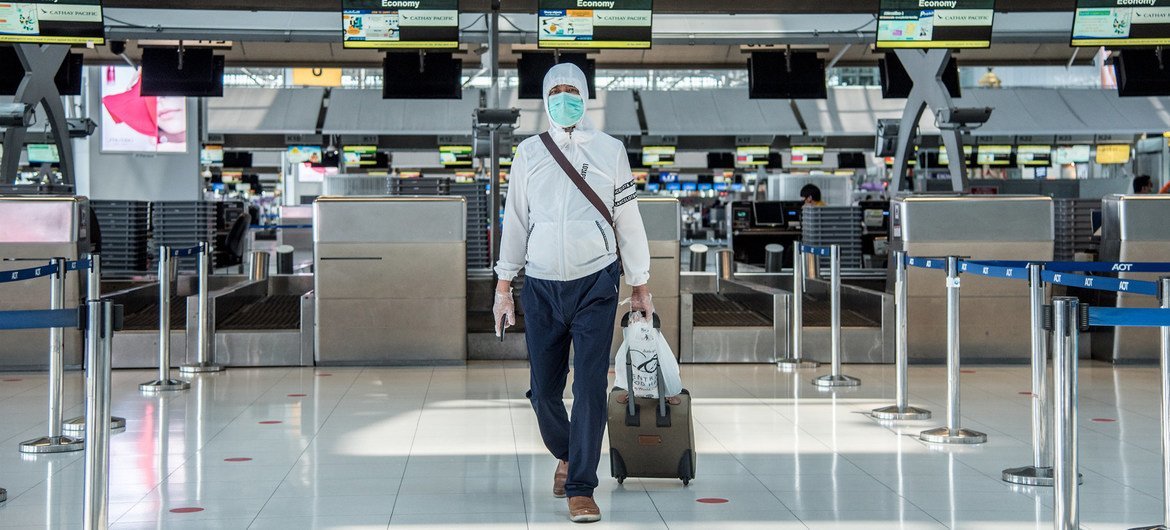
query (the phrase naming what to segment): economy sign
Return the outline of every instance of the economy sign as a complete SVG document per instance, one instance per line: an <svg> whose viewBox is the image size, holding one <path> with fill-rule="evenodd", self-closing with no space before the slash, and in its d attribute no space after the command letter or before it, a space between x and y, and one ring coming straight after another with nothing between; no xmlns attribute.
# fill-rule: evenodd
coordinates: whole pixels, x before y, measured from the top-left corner
<svg viewBox="0 0 1170 530"><path fill-rule="evenodd" d="M1155 46L1170 45L1170 0L1078 0L1071 40L1071 46Z"/></svg>
<svg viewBox="0 0 1170 530"><path fill-rule="evenodd" d="M647 49L651 47L652 22L652 0L540 0L538 15L538 45L542 48L594 48Z"/></svg>
<svg viewBox="0 0 1170 530"><path fill-rule="evenodd" d="M990 46L994 16L995 0L880 0L878 17L877 48L905 48L916 49L939 48L985 48Z"/></svg>
<svg viewBox="0 0 1170 530"><path fill-rule="evenodd" d="M459 47L458 0L342 0L343 44L344 48L405 49L450 49Z"/></svg>
<svg viewBox="0 0 1170 530"><path fill-rule="evenodd" d="M104 44L104 24L101 0L62 0L60 1L0 2L0 42L15 43L58 44Z"/></svg>

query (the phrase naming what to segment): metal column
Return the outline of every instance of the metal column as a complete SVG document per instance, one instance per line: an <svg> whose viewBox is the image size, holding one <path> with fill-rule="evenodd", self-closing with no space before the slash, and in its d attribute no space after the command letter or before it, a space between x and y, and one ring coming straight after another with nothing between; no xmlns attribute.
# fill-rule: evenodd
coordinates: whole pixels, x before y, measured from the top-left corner
<svg viewBox="0 0 1170 530"><path fill-rule="evenodd" d="M97 300L101 298L101 254L89 254L90 266L87 280L87 300ZM86 419L83 415L64 421L63 426L63 431L75 436L83 436L86 428ZM126 418L110 415L110 427L112 431L123 431L126 426Z"/></svg>
<svg viewBox="0 0 1170 530"><path fill-rule="evenodd" d="M210 325L208 321L209 289L209 277L210 259L209 246L207 242L200 242L198 268L199 284L197 326L197 345L198 359L196 363L181 365L180 373L195 373L218 372L223 370L223 366L215 364L211 357L211 348Z"/></svg>
<svg viewBox="0 0 1170 530"><path fill-rule="evenodd" d="M830 254L831 276L830 283L831 309L831 374L816 378L812 381L814 385L824 388L845 387L852 387L860 385L860 379L841 374L841 348L842 337L840 312L841 308L841 283L840 246L835 244L830 246Z"/></svg>
<svg viewBox="0 0 1170 530"><path fill-rule="evenodd" d="M1048 333L1044 327L1044 316L1045 288L1042 280L1043 264L1028 264L1030 288L1031 320L1032 386L1031 390L1032 404L1032 429L1033 465L1007 469L1002 472L1002 479L1007 482L1032 486L1053 486L1052 449L1050 437L1051 419L1049 405L1049 390L1047 382L1047 365Z"/></svg>
<svg viewBox="0 0 1170 530"><path fill-rule="evenodd" d="M811 369L819 367L819 362L803 359L803 305L805 274L804 262L800 251L801 245L800 241L795 241L793 245L794 251L792 301L790 307L790 353L788 357L778 360L777 365L781 370L790 371L801 369Z"/></svg>
<svg viewBox="0 0 1170 530"><path fill-rule="evenodd" d="M172 281L171 272L171 266L172 260L170 248L166 246L158 246L159 319L159 356L158 379L138 385L141 391L151 393L156 392L185 390L190 388L190 382L170 378L171 364L170 344L171 286Z"/></svg>
<svg viewBox="0 0 1170 530"><path fill-rule="evenodd" d="M1054 528L1058 530L1079 530L1079 497L1077 431L1078 400L1077 395L1077 369L1079 328L1078 323L1079 301L1072 297L1058 297L1053 299L1053 347L1054 419L1056 423L1053 434L1055 460L1054 475Z"/></svg>
<svg viewBox="0 0 1170 530"><path fill-rule="evenodd" d="M908 375L907 318L907 281L906 256L904 251L895 251L892 256L895 261L895 285L894 290L895 304L896 394L896 405L875 409L870 413L873 417L883 420L921 420L930 419L932 414L929 410L908 406Z"/></svg>
<svg viewBox="0 0 1170 530"><path fill-rule="evenodd" d="M80 439L63 435L62 413L64 356L63 345L63 328L50 328L49 349L48 398L48 436L27 441L20 443L20 453L55 453L77 451L84 449L84 442ZM66 260L62 258L53 258L53 263L56 269L50 277L50 309L58 310L63 308L65 286Z"/></svg>
<svg viewBox="0 0 1170 530"><path fill-rule="evenodd" d="M1167 530L1170 526L1170 415L1170 359L1170 327L1163 326L1161 330L1160 345L1160 373L1161 385L1160 393L1161 431L1163 507L1162 524L1139 528L1133 530ZM1160 280L1160 307L1164 309L1170 309L1170 277L1165 277Z"/></svg>
<svg viewBox="0 0 1170 530"><path fill-rule="evenodd" d="M113 303L109 300L87 300L87 331L86 339L91 353L86 379L86 443L84 465L84 529L89 530L103 530L108 527L109 449L110 425L105 421L95 421L110 417L110 359L113 328Z"/></svg>
<svg viewBox="0 0 1170 530"><path fill-rule="evenodd" d="M922 440L930 443L951 444L979 444L988 441L985 433L961 428L960 397L960 341L959 337L960 321L959 315L960 303L960 281L957 256L948 256L947 261L946 277L947 307L947 369L948 405L946 426L924 431L918 436Z"/></svg>

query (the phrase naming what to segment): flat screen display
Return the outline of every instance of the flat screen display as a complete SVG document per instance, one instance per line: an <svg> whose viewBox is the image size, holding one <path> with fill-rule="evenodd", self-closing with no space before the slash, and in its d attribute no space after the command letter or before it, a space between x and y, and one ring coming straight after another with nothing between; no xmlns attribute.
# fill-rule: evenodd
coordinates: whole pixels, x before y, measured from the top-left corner
<svg viewBox="0 0 1170 530"><path fill-rule="evenodd" d="M780 52L753 52L748 60L749 84L749 99L827 99L826 74L826 61L818 56L816 52L800 52L794 51L790 53Z"/></svg>
<svg viewBox="0 0 1170 530"><path fill-rule="evenodd" d="M587 57L586 53L565 52L556 55L548 52L521 53L517 61L517 73L519 80L519 99L543 99L543 80L549 69L560 63L570 63L579 67L586 76L590 99L595 99L597 92L595 84L596 61Z"/></svg>
<svg viewBox="0 0 1170 530"><path fill-rule="evenodd" d="M758 201L753 203L755 222L755 226L774 227L785 226L785 209L783 204L778 201Z"/></svg>
<svg viewBox="0 0 1170 530"><path fill-rule="evenodd" d="M1072 146L1061 146L1056 149L1054 160L1056 164L1060 165L1082 163L1090 162L1091 146L1087 145L1074 145Z"/></svg>
<svg viewBox="0 0 1170 530"><path fill-rule="evenodd" d="M1130 46L1161 46L1170 44L1170 0L1077 0L1071 39L1071 46L1106 47Z"/></svg>
<svg viewBox="0 0 1170 530"><path fill-rule="evenodd" d="M313 145L297 145L288 147L286 153L289 162L295 164L306 163L315 164L319 164L323 161L322 154L322 150L321 146Z"/></svg>
<svg viewBox="0 0 1170 530"><path fill-rule="evenodd" d="M1011 165L1012 146L1008 145L979 145L976 156L976 164L982 166L1002 166Z"/></svg>
<svg viewBox="0 0 1170 530"><path fill-rule="evenodd" d="M450 146L440 146L439 151L441 164L445 167L471 167L473 158L473 150L472 146L462 145L457 146L452 145Z"/></svg>
<svg viewBox="0 0 1170 530"><path fill-rule="evenodd" d="M904 48L915 49L938 48L986 48L990 46L995 6L995 0L880 0L878 17L877 48Z"/></svg>
<svg viewBox="0 0 1170 530"><path fill-rule="evenodd" d="M66 0L62 1L33 1L0 3L0 42L48 44L104 44L104 21L101 0Z"/></svg>
<svg viewBox="0 0 1170 530"><path fill-rule="evenodd" d="M1052 165L1052 146L1046 145L1021 145L1017 147L1017 160L1019 165L1027 167L1047 167Z"/></svg>
<svg viewBox="0 0 1170 530"><path fill-rule="evenodd" d="M944 147L940 147L938 155L938 163L939 167L949 167L949 155ZM974 150L971 145L963 145L964 157L967 161L968 164L972 163L972 157Z"/></svg>
<svg viewBox="0 0 1170 530"><path fill-rule="evenodd" d="M343 162L346 167L371 167L376 165L377 161L377 150L376 146L343 146Z"/></svg>
<svg viewBox="0 0 1170 530"><path fill-rule="evenodd" d="M59 163L58 147L54 144L28 144L26 148L28 155L28 162L31 164L43 164L47 163L52 164Z"/></svg>
<svg viewBox="0 0 1170 530"><path fill-rule="evenodd" d="M342 0L343 48L403 49L450 49L459 47L459 21L458 0Z"/></svg>
<svg viewBox="0 0 1170 530"><path fill-rule="evenodd" d="M462 61L454 57L452 53L435 52L426 54L421 57L416 53L387 53L383 60L383 99L461 99L462 95L461 81L462 73Z"/></svg>
<svg viewBox="0 0 1170 530"><path fill-rule="evenodd" d="M824 146L793 146L791 158L793 166L819 166L824 164Z"/></svg>
<svg viewBox="0 0 1170 530"><path fill-rule="evenodd" d="M214 54L212 49L193 48L185 50L181 57L177 48L145 48L142 53L141 69L142 81L141 95L153 96L221 97L223 93L223 83L225 60L223 56Z"/></svg>
<svg viewBox="0 0 1170 530"><path fill-rule="evenodd" d="M540 0L538 6L538 45L542 48L572 48L595 49L607 48L628 49L647 49L651 47L652 24L652 0Z"/></svg>
<svg viewBox="0 0 1170 530"><path fill-rule="evenodd" d="M735 163L735 167L746 167L767 166L769 161L769 154L770 148L767 146L741 146L736 148Z"/></svg>
<svg viewBox="0 0 1170 530"><path fill-rule="evenodd" d="M209 145L211 144L202 146L200 157L200 163L204 165L222 164L224 157L223 145Z"/></svg>
<svg viewBox="0 0 1170 530"><path fill-rule="evenodd" d="M676 146L644 146L642 149L642 165L645 167L660 167L673 166L675 163Z"/></svg>
<svg viewBox="0 0 1170 530"><path fill-rule="evenodd" d="M101 119L99 129L101 136L101 151L115 153L187 153L187 99L183 97L166 97L144 96L140 95L141 79L140 72L131 66L101 66Z"/></svg>
<svg viewBox="0 0 1170 530"><path fill-rule="evenodd" d="M1129 145L1121 145L1116 144L1112 145L1098 145L1096 149L1096 164L1124 164L1130 162L1130 157L1131 149Z"/></svg>

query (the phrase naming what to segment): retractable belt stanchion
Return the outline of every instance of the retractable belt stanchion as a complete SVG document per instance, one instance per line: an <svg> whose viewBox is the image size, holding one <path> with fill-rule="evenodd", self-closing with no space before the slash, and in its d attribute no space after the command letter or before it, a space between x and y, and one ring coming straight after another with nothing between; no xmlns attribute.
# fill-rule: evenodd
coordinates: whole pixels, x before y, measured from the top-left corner
<svg viewBox="0 0 1170 530"><path fill-rule="evenodd" d="M1033 465L1007 469L1002 472L1002 479L1007 482L1032 486L1053 486L1053 477L1050 432L1052 423L1049 405L1050 393L1047 382L1048 336L1044 323L1045 284L1042 280L1043 264L1028 264L1031 310L1032 426Z"/></svg>
<svg viewBox="0 0 1170 530"><path fill-rule="evenodd" d="M811 360L804 360L803 355L803 303L805 274L804 257L801 251L801 243L797 240L794 244L792 300L790 306L790 349L789 356L778 360L777 364L780 369L787 371L801 369L819 368L819 363Z"/></svg>
<svg viewBox="0 0 1170 530"><path fill-rule="evenodd" d="M60 327L54 327L50 329L49 348L48 399L48 436L27 441L20 443L20 451L26 453L55 453L77 451L84 449L84 443L81 439L65 436L62 431L62 411L64 357L63 344L64 330ZM54 258L52 266L50 296L50 310L59 310L63 308L65 284L66 260L62 258Z"/></svg>
<svg viewBox="0 0 1170 530"><path fill-rule="evenodd" d="M1077 441L1077 417L1078 409L1077 386L1077 359L1079 330L1079 301L1074 297L1058 297L1053 299L1053 350L1054 416L1056 423L1053 433L1055 458L1054 477L1054 528L1058 530L1079 530L1079 493Z"/></svg>
<svg viewBox="0 0 1170 530"><path fill-rule="evenodd" d="M215 364L211 358L211 349L209 332L208 311L209 283L208 279L210 263L210 256L207 242L201 242L199 246L198 263L199 287L197 317L197 345L198 359L196 363L182 365L179 371L183 373L195 373L218 372L223 370L223 366Z"/></svg>
<svg viewBox="0 0 1170 530"><path fill-rule="evenodd" d="M830 288L831 308L831 374L816 378L812 381L814 385L824 388L845 387L851 387L860 385L860 379L841 374L841 356L842 338L840 312L841 290L840 249L839 245L830 245L829 251L831 271Z"/></svg>
<svg viewBox="0 0 1170 530"><path fill-rule="evenodd" d="M896 395L896 405L871 410L872 417L884 420L921 420L930 419L932 414L929 410L913 407L908 404L908 356L907 303L908 297L906 281L906 257L904 251L895 251L892 256L895 261L895 285L894 289L895 303Z"/></svg>
<svg viewBox="0 0 1170 530"><path fill-rule="evenodd" d="M84 466L84 514L83 521L85 530L105 530L108 526L109 449L110 423L102 420L110 416L110 363L112 336L114 329L114 306L109 299L92 299L87 301L87 350L90 354L89 367L86 373L86 442Z"/></svg>
<svg viewBox="0 0 1170 530"><path fill-rule="evenodd" d="M1161 340L1160 364L1161 376L1160 402L1162 466L1163 509L1161 524L1138 528L1133 530L1170 530L1170 326L1162 326L1160 330ZM1164 310L1170 311L1170 277L1163 277L1160 281L1160 307Z"/></svg>
<svg viewBox="0 0 1170 530"><path fill-rule="evenodd" d="M960 341L959 337L960 281L957 256L946 257L947 327L947 390L948 402L946 426L920 432L919 439L930 443L951 444L977 444L987 442L986 434L976 431L961 428L960 399Z"/></svg>
<svg viewBox="0 0 1170 530"><path fill-rule="evenodd" d="M90 254L88 259L87 300L97 300L101 298L100 280L101 276L101 259L99 254ZM83 436L86 429L86 417L82 415L65 421L63 427L65 432L75 436ZM115 416L110 416L111 430L116 432L124 430L126 426L126 418Z"/></svg>
<svg viewBox="0 0 1170 530"><path fill-rule="evenodd" d="M170 341L170 320L171 310L170 305L172 280L170 271L172 262L170 248L166 246L159 246L158 251L159 313L159 356L158 379L138 385L141 391L150 393L157 392L186 390L190 388L190 382L170 378L171 368Z"/></svg>

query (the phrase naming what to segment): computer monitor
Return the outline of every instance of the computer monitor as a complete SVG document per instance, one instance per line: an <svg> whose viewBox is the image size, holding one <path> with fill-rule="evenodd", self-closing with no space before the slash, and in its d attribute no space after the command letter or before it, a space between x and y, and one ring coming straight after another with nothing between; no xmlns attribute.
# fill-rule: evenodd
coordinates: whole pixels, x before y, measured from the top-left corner
<svg viewBox="0 0 1170 530"><path fill-rule="evenodd" d="M778 201L758 201L753 204L754 211L755 225L762 227L782 227L786 225L786 219L784 206L782 202Z"/></svg>

